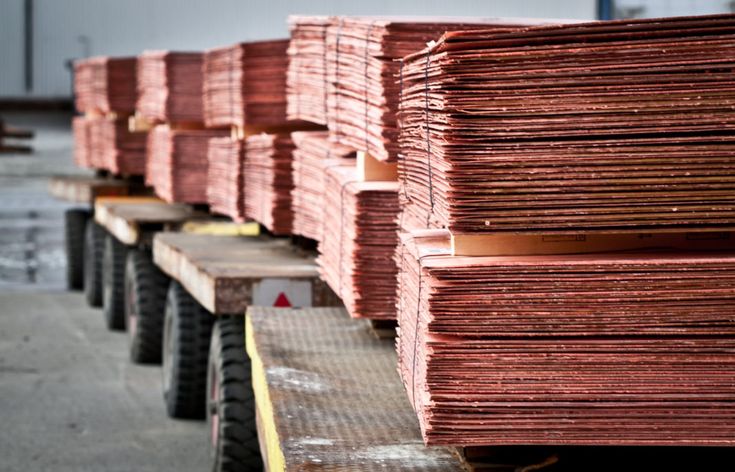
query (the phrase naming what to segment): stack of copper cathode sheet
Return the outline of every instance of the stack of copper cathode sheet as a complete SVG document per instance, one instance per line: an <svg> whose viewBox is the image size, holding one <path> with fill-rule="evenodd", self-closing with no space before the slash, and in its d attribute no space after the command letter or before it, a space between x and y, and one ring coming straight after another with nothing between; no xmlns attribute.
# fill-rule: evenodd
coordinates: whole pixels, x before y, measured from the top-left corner
<svg viewBox="0 0 735 472"><path fill-rule="evenodd" d="M116 175L145 175L146 147L147 137L145 133L131 133L128 129L128 124L126 120L102 118L95 130L100 133L99 142L100 149L94 150L99 153L100 167Z"/></svg>
<svg viewBox="0 0 735 472"><path fill-rule="evenodd" d="M75 61L74 66L74 104L77 111L81 113L90 112L94 110L94 97L93 78L94 68L92 58Z"/></svg>
<svg viewBox="0 0 735 472"><path fill-rule="evenodd" d="M243 172L244 160L244 141L233 139L229 137L210 138L208 146L207 199L212 212L221 214L229 217L235 221L242 221L244 217L244 187L246 183Z"/></svg>
<svg viewBox="0 0 735 472"><path fill-rule="evenodd" d="M396 285L397 267L393 258L398 240L398 227L396 221L399 209L398 192L398 182L359 182L355 166L334 166L326 170L327 176L323 218L324 226L319 249L320 255L318 261L321 276L341 299L352 318L396 319Z"/></svg>
<svg viewBox="0 0 735 472"><path fill-rule="evenodd" d="M330 141L327 132L295 132L291 134L295 147L293 154L293 173L294 187L292 193L292 205L294 214L293 225L293 234L300 235L321 242L325 219L324 194L327 185L326 169L342 165L355 166L355 152L350 148Z"/></svg>
<svg viewBox="0 0 735 472"><path fill-rule="evenodd" d="M275 235L290 235L292 231L293 212L291 205L291 193L293 189L292 163L294 146L290 134L270 134L263 133L250 136L246 139L243 175L244 194L245 198L244 207L246 217L258 222Z"/></svg>
<svg viewBox="0 0 735 472"><path fill-rule="evenodd" d="M323 125L327 125L327 95L328 91L327 72L327 60L326 41L327 29L333 18L325 16L291 16L288 21L291 34L291 38L288 49L289 62L287 76L288 107L287 112L290 120L302 120Z"/></svg>
<svg viewBox="0 0 735 472"><path fill-rule="evenodd" d="M73 152L74 161L77 166L86 168L91 167L89 148L89 120L83 116L75 116L72 120L72 128L74 145Z"/></svg>
<svg viewBox="0 0 735 472"><path fill-rule="evenodd" d="M535 28L501 34L494 31L449 32L436 44L404 60L402 70L401 133L402 161L399 166L412 218L459 234L492 231L549 233L590 231L663 230L710 227L731 228L735 225L735 121L735 16L720 16L621 21Z"/></svg>
<svg viewBox="0 0 735 472"><path fill-rule="evenodd" d="M168 202L175 202L197 204L207 203L207 178L208 166L207 151L209 140L216 137L228 136L229 131L215 130L201 130L173 129L168 125L157 125L148 134L146 166L146 183L154 188L156 195Z"/></svg>
<svg viewBox="0 0 735 472"><path fill-rule="evenodd" d="M99 115L93 115L86 118L87 122L87 148L89 167L99 170L105 170L104 152L108 147L108 143L104 141L108 134L105 132L107 117Z"/></svg>
<svg viewBox="0 0 735 472"><path fill-rule="evenodd" d="M449 255L449 234L444 230L423 230L404 235L395 259L399 264L399 371L418 416L426 443L440 445L568 444L585 445L735 445L735 321L735 253L627 253L553 256L459 257Z"/></svg>
<svg viewBox="0 0 735 472"><path fill-rule="evenodd" d="M102 113L115 113L122 117L132 114L135 110L137 96L136 85L136 77L137 57L118 57L114 58L104 56L91 59L93 103L95 108Z"/></svg>
<svg viewBox="0 0 735 472"><path fill-rule="evenodd" d="M340 17L328 28L327 41L327 69L329 85L328 96L328 126L335 139L344 144L369 153L380 161L396 161L398 153L398 126L396 118L401 85L398 79L400 71L399 59L424 47L428 41L435 40L445 31L483 27L498 31L509 31L525 24L540 24L540 21L485 19L405 18Z"/></svg>
<svg viewBox="0 0 735 472"><path fill-rule="evenodd" d="M75 144L75 160L79 166L108 170L114 174L143 174L144 166L145 138L128 133L125 118L134 111L136 100L136 58L126 58L94 57L75 63L75 103L78 111L86 113L84 117L75 117L73 121Z"/></svg>
<svg viewBox="0 0 735 472"><path fill-rule="evenodd" d="M286 70L288 63L286 52L289 40L272 40L255 42L241 43L208 51L204 56L204 117L206 125L210 127L255 125L264 126L280 125L286 123Z"/></svg>
<svg viewBox="0 0 735 472"><path fill-rule="evenodd" d="M196 52L146 51L138 57L138 72L137 83L138 97L136 109L139 114L152 121L197 123L203 122L202 98L202 53Z"/></svg>

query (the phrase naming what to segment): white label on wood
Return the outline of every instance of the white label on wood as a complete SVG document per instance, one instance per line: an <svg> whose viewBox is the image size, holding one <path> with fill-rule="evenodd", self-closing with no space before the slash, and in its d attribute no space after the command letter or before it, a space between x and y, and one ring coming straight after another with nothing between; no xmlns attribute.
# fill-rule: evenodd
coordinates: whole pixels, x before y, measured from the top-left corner
<svg viewBox="0 0 735 472"><path fill-rule="evenodd" d="M252 305L257 306L278 306L285 307L287 306L296 308L312 306L312 282L309 280L305 280L278 278L267 278L254 283L253 290Z"/></svg>

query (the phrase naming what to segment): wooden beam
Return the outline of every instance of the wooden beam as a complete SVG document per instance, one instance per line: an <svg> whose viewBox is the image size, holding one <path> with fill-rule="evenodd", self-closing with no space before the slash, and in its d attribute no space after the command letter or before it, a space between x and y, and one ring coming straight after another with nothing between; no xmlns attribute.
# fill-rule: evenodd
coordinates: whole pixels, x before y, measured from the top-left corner
<svg viewBox="0 0 735 472"><path fill-rule="evenodd" d="M244 314L247 307L253 304L270 306L274 304L279 293L284 292L294 306L323 306L337 302L324 283L320 281L316 264L313 256L297 253L286 240L262 237L222 236L183 233L161 232L155 235L153 241L153 259L160 269L182 285L202 305L213 314Z"/></svg>
<svg viewBox="0 0 735 472"><path fill-rule="evenodd" d="M95 200L95 221L102 226L122 243L128 245L136 245L144 241L144 237L148 237L148 241L153 236L144 234L143 227L148 226L162 227L168 225L180 225L190 219L203 216L195 212L188 205L180 204L168 204L155 197L103 197Z"/></svg>
<svg viewBox="0 0 735 472"><path fill-rule="evenodd" d="M363 181L397 181L398 177L397 164L380 161L376 159L368 153L363 151L357 151L357 166L358 180Z"/></svg>
<svg viewBox="0 0 735 472"><path fill-rule="evenodd" d="M710 250L735 249L735 232L725 232L683 232L669 233L663 232L641 233L623 233L613 234L601 233L567 234L518 234L504 233L482 234L452 234L451 239L452 256L500 256L574 254L661 248L669 248L683 250Z"/></svg>
<svg viewBox="0 0 735 472"><path fill-rule="evenodd" d="M323 126L305 122L290 122L285 124L275 125L231 125L231 138L234 140L244 140L250 136L263 133L270 134L288 134L295 131L318 131L326 129Z"/></svg>
<svg viewBox="0 0 735 472"><path fill-rule="evenodd" d="M138 114L128 117L128 128L129 132L134 133L143 133L148 132L155 126L155 122L146 118Z"/></svg>
<svg viewBox="0 0 735 472"><path fill-rule="evenodd" d="M89 176L53 176L49 181L48 188L51 195L56 198L62 200L75 203L81 203L93 205L95 198L103 196L124 196L130 194L130 182L123 180L118 180Z"/></svg>

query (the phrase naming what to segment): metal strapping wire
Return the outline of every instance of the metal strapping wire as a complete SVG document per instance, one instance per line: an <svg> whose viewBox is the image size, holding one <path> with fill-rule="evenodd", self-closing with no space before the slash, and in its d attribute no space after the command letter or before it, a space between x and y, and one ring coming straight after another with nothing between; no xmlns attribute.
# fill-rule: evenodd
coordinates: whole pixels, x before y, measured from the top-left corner
<svg viewBox="0 0 735 472"><path fill-rule="evenodd" d="M372 21L369 25L365 38L364 65L364 105L365 109L364 114L365 148L365 152L369 154L369 134L368 130L369 128L368 124L369 110L368 106L369 96L368 90L369 90L368 70L369 62L369 49L370 35L376 21Z"/></svg>
<svg viewBox="0 0 735 472"><path fill-rule="evenodd" d="M429 86L428 82L429 68L431 60L431 52L428 52L426 62L424 74L425 84L424 90L425 94L425 115L426 137L427 160L429 183L429 191L430 209L427 215L426 224L427 228L429 227L429 223L434 211L433 179L433 173L431 163L431 151L430 130L429 107Z"/></svg>

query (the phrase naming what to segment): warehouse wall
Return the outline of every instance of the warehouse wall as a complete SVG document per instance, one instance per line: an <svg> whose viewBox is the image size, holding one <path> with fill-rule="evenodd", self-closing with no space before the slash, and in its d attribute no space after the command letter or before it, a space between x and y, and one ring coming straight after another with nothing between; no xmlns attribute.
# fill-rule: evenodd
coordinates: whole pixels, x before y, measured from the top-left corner
<svg viewBox="0 0 735 472"><path fill-rule="evenodd" d="M651 18L671 16L682 16L708 14L731 12L735 12L735 1L731 0L615 0L616 16L621 17Z"/></svg>
<svg viewBox="0 0 735 472"><path fill-rule="evenodd" d="M596 12L596 0L401 0L195 0L32 0L34 12L33 88L28 94L24 89L23 18L24 0L0 0L0 97L61 97L70 95L70 74L65 65L66 61L87 55L134 55L146 48L185 49L199 50L244 40L286 37L288 33L285 21L287 14L347 14L512 16L593 19Z"/></svg>

